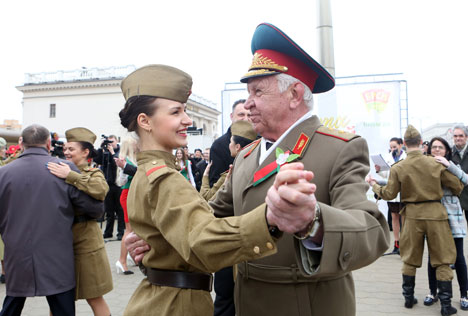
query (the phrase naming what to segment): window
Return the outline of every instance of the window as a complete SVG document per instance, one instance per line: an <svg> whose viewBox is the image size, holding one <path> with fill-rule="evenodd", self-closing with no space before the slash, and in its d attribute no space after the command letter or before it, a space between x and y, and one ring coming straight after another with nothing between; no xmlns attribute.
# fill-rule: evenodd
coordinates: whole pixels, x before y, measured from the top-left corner
<svg viewBox="0 0 468 316"><path fill-rule="evenodd" d="M50 118L55 118L56 116L56 104L50 104L50 108L49 115Z"/></svg>

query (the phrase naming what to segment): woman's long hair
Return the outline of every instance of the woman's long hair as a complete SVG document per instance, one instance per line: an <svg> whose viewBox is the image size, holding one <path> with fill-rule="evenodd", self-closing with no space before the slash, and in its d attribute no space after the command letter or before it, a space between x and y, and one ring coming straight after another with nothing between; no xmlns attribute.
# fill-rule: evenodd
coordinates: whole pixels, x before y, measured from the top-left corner
<svg viewBox="0 0 468 316"><path fill-rule="evenodd" d="M177 159L177 154L180 150L182 154L182 162L184 166L186 165L186 161L188 158L185 153L184 149L182 148L177 148L176 153L176 159L178 163L179 161L178 157Z"/></svg>

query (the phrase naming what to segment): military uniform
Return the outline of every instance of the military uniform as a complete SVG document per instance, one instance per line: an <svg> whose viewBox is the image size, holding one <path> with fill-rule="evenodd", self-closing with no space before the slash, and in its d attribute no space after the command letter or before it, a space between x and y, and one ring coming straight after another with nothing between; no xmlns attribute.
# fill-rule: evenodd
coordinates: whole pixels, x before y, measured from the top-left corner
<svg viewBox="0 0 468 316"><path fill-rule="evenodd" d="M200 195L207 201L213 199L217 192L223 185L226 179L226 177L228 173L228 171L221 173L220 177L213 186L213 187L210 188L209 181L209 176L203 176L202 181L202 183L200 191Z"/></svg>
<svg viewBox="0 0 468 316"><path fill-rule="evenodd" d="M402 270L403 283L402 285L406 308L412 308L417 302L414 295L416 268L421 267L424 248L424 240L426 238L431 259L431 264L436 270L436 276L441 304L441 314L445 316L456 313L456 309L451 306L453 272L448 265L455 263L456 255L456 249L449 224L447 211L441 203L443 192L442 185L457 195L463 190L463 184L441 164L436 162L434 158L423 155L416 144L421 142L421 135L413 126L409 124L404 136L408 151L406 159L394 164L391 168L389 179L387 185L382 187L377 184L373 184L373 191L381 198L388 200L395 198L399 192L401 201L406 204L401 214L405 216L405 221L400 236L400 252L403 263Z"/></svg>
<svg viewBox="0 0 468 316"><path fill-rule="evenodd" d="M175 157L169 153L161 151L146 151L137 154L138 170L133 179L128 198L128 209L130 222L134 232L150 245L151 249L143 258L143 265L148 268L194 272L212 272L241 261L270 255L276 252L276 246L267 228L265 216L265 204L261 204L257 209L241 217L220 219L216 219L207 203L176 169ZM125 316L158 315L211 315L213 311L213 303L209 291L185 289L175 287L152 285L145 277L131 297L124 314Z"/></svg>
<svg viewBox="0 0 468 316"><path fill-rule="evenodd" d="M75 299L87 299L99 297L111 291L113 288L112 276L106 251L101 229L95 220L86 220L83 215L77 213L74 218L84 218L85 220L78 222L75 221L72 227L75 269L76 286ZM94 198L103 202L108 191L108 185L101 170L97 168L92 168L85 164L78 167L81 173L71 171L66 178L66 183L70 184Z"/></svg>
<svg viewBox="0 0 468 316"><path fill-rule="evenodd" d="M318 186L315 195L321 209L324 228L323 251L304 251L303 245L290 234L284 234L279 241L277 254L262 259L247 261L238 265L239 273L236 280L236 311L238 316L269 315L355 315L355 300L354 285L351 271L367 265L375 260L388 248L389 234L385 218L373 203L367 200L366 193L368 186L363 180L369 170L367 145L364 139L356 135L340 132L323 127L317 117L313 116L296 126L277 146L284 151L293 150L295 146L302 143L302 152L297 161L302 162L305 170L313 171L315 175L313 182ZM217 216L224 216L248 214L264 202L268 190L274 182L274 175L254 187L254 174L276 160L275 153L270 154L261 165L257 165L260 154L259 140L239 153L234 163L231 177L223 190L219 191L215 200L210 203ZM306 274L302 266L306 266L311 275ZM301 257L301 251L309 254Z"/></svg>

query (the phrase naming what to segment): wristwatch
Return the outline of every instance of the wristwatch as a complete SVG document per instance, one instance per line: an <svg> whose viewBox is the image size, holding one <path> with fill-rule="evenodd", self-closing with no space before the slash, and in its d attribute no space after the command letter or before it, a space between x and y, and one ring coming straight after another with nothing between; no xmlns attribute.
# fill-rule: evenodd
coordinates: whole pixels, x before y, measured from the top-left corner
<svg viewBox="0 0 468 316"><path fill-rule="evenodd" d="M321 225L320 220L321 222L321 211L320 207L318 203L316 203L315 208L315 214L313 220L309 224L306 229L306 233L294 233L294 237L300 240L303 240L307 238L314 238L317 233Z"/></svg>

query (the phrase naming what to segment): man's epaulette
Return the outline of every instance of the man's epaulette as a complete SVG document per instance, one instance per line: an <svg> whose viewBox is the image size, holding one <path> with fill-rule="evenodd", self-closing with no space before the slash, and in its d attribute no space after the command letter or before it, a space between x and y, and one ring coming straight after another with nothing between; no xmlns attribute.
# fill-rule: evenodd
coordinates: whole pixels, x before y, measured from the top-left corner
<svg viewBox="0 0 468 316"><path fill-rule="evenodd" d="M316 133L336 138L344 141L347 142L354 138L361 137L358 135L354 134L334 129L331 129L324 126L320 126L317 130Z"/></svg>
<svg viewBox="0 0 468 316"><path fill-rule="evenodd" d="M261 138L260 138L256 140L247 145L243 148L241 149L243 150L248 148L249 146L250 148L244 156L244 158L248 157L255 148L257 147L261 140Z"/></svg>

